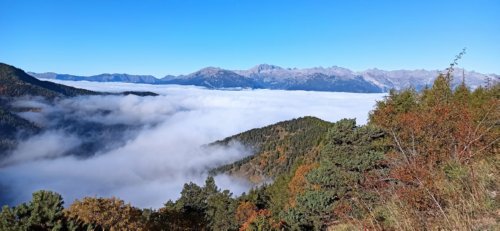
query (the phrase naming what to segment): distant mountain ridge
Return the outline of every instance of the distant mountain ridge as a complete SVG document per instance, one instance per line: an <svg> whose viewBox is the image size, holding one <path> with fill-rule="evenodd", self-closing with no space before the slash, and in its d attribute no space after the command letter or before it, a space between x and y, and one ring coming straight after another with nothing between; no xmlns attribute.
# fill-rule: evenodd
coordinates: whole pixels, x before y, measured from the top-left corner
<svg viewBox="0 0 500 231"><path fill-rule="evenodd" d="M169 76L161 79L158 83L171 84L190 85L203 86L209 88L217 89L226 88L261 88L260 84L252 78L246 76L240 75L232 71L214 67L207 67L196 72L188 75L184 76L173 77Z"/></svg>
<svg viewBox="0 0 500 231"><path fill-rule="evenodd" d="M158 82L158 79L153 76L149 75L138 75L120 74L114 73L116 74L111 74L107 73L98 75L90 76L81 76L66 74L60 74L52 72L43 73L39 73L27 72L32 76L43 79L55 79L62 80L83 81L106 82L120 82L139 83L143 83L154 84Z"/></svg>
<svg viewBox="0 0 500 231"><path fill-rule="evenodd" d="M285 68L274 65L262 64L246 70L230 70L214 67L208 67L187 75L174 76L170 74L160 79L150 75L103 74L86 77L66 74L48 73L35 73L31 72L28 74L41 79L49 79L82 81L139 83L154 84L173 84L202 86L211 89L240 88L256 88L290 90L332 91L337 92L352 92L375 93L386 92L392 89L400 90L405 88L412 87L418 90L431 85L433 81L441 72L437 70L401 70L389 71L374 69L357 72L345 68L334 66L325 68L319 67L299 69L295 68ZM489 81L493 83L500 81L500 75L494 74L484 74L473 71L468 71L457 68L454 73L454 85L461 83L463 75L467 85L473 88L484 85Z"/></svg>

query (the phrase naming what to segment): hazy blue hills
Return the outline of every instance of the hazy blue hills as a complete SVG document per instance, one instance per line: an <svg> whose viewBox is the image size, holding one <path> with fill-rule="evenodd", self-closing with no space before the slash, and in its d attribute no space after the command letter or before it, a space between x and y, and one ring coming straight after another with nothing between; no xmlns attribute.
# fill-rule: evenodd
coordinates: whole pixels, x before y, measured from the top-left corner
<svg viewBox="0 0 500 231"><path fill-rule="evenodd" d="M256 88L290 90L332 91L337 92L356 92L373 93L386 92L393 88L398 90L412 87L418 90L431 85L435 78L439 75L440 71L436 70L402 70L388 71L376 69L370 69L359 73L345 68L333 66L325 68L319 67L299 69L295 68L285 68L273 65L261 64L247 70L229 70L213 67L208 67L187 75L174 76L170 74L160 79L150 75L103 74L86 77L66 74L48 73L28 73L40 79L49 79L83 81L140 83L153 84L172 84L202 86L211 89L244 88ZM460 69L455 69L453 85L458 85L464 79L467 85L473 88L490 83L499 82L500 76L496 74L486 74Z"/></svg>
<svg viewBox="0 0 500 231"><path fill-rule="evenodd" d="M66 74L59 74L51 72L45 73L37 73L29 72L29 74L38 78L45 79L67 80L76 81L82 81L105 82L120 82L137 83L141 83L156 84L162 82L153 76L149 75L140 75L118 74L103 74L91 76L82 76Z"/></svg>

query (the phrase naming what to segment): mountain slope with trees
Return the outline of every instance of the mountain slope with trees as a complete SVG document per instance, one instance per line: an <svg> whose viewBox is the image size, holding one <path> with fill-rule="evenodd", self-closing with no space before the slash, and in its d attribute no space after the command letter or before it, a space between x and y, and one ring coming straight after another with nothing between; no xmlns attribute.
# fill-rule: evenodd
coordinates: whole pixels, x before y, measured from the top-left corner
<svg viewBox="0 0 500 231"><path fill-rule="evenodd" d="M141 96L155 96L158 94L151 92L143 92L129 91L118 93L97 92L58 84L48 81L41 81L20 69L10 65L0 63L0 160L16 146L19 140L23 140L44 130L40 125L35 124L17 115L18 112L22 112L31 111L36 112L42 109L35 107L16 107L11 103L19 99L42 99L48 102L55 102L59 99L70 97L98 95L127 95L131 94ZM94 123L85 123L81 121L74 121L66 120L65 123L69 129L77 130L81 133L93 133L92 135L104 136L108 133L117 135L126 130L127 128L123 126L105 126ZM102 147L93 143L86 143L77 150L72 150L73 153L80 156L87 156L91 153L96 152L98 147ZM100 140L105 143L105 138Z"/></svg>
<svg viewBox="0 0 500 231"><path fill-rule="evenodd" d="M9 150L15 147L19 139L23 139L27 137L38 133L42 129L29 121L16 115L15 110L11 107L10 102L19 97L41 97L52 100L59 97L71 97L81 95L94 95L99 93L87 90L67 86L47 81L41 81L29 75L22 70L6 64L0 63L0 147L0 158ZM35 108L23 108L23 110L38 110Z"/></svg>
<svg viewBox="0 0 500 231"><path fill-rule="evenodd" d="M47 98L52 98L64 96L69 96L67 97L82 95L94 95L99 93L67 86L47 81L41 81L29 75L22 70L6 64L0 63L0 96L7 97L17 97L29 95L32 96L41 96Z"/></svg>
<svg viewBox="0 0 500 231"><path fill-rule="evenodd" d="M214 169L212 172L214 174L223 172L246 178L255 183L262 183L271 180L275 177L288 172L300 161L305 161L312 162L316 160L323 145L323 141L325 134L333 124L313 117L305 117L281 122L276 124L257 129L250 130L214 143L211 145L227 145L234 142L238 142L253 150L254 154L237 162Z"/></svg>

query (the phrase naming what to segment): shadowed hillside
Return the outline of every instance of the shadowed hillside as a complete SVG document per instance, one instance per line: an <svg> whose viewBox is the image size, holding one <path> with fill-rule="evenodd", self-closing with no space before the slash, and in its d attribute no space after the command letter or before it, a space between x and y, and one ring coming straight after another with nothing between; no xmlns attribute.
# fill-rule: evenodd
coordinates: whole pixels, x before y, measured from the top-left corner
<svg viewBox="0 0 500 231"><path fill-rule="evenodd" d="M30 99L41 100L47 103L52 104L57 103L59 99L70 97L97 95L121 95L156 96L156 93L150 92L129 91L118 93L97 92L63 85L47 81L41 81L29 75L22 70L6 64L0 63L0 159L16 146L19 141L44 131L45 128L31 122L19 116L18 113L23 112L40 112L41 108L35 107L16 107L11 103L21 99ZM81 119L72 119L68 118L63 120L56 128L63 129L76 132L86 137L98 137L90 141L84 141L82 145L71 151L74 155L85 157L89 156L97 151L101 151L105 143L123 134L128 129L132 128L124 125L104 125L96 123L92 123Z"/></svg>
<svg viewBox="0 0 500 231"><path fill-rule="evenodd" d="M47 81L41 81L29 75L22 70L6 64L0 63L0 96L12 97L29 96L40 96L48 98L54 98L60 96L62 96L94 95L99 93L87 90L67 86Z"/></svg>

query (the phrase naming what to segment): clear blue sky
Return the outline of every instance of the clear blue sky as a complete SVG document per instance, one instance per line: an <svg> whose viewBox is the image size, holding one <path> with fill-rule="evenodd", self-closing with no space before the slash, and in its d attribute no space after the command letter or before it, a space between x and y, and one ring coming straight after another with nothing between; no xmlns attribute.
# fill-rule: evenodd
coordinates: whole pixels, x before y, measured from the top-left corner
<svg viewBox="0 0 500 231"><path fill-rule="evenodd" d="M186 0L159 1L97 0L66 1L44 0L0 0L0 61L31 71L40 72L54 71L60 73L87 75L106 73L150 74L161 77L167 74L185 74L207 66L215 66L231 69L246 69L262 62L286 67L343 66L357 71L375 67L382 69L443 69L464 46L469 51L460 63L466 69L489 73L500 73L500 0L445 1L431 0L400 1L396 0L350 0L301 1L255 0L247 1L225 0L202 1Z"/></svg>

